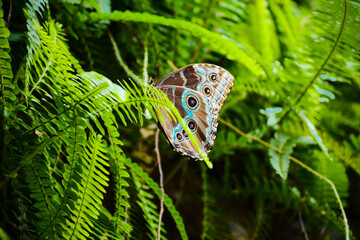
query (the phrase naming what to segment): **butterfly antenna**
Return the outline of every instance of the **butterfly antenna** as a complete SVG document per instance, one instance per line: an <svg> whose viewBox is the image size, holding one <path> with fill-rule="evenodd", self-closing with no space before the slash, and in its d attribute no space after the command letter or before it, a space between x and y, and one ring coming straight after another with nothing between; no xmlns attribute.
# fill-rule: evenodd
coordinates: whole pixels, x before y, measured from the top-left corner
<svg viewBox="0 0 360 240"><path fill-rule="evenodd" d="M154 81L150 75L150 78L148 82L149 85L153 85L154 87L154 84L155 86Z"/></svg>

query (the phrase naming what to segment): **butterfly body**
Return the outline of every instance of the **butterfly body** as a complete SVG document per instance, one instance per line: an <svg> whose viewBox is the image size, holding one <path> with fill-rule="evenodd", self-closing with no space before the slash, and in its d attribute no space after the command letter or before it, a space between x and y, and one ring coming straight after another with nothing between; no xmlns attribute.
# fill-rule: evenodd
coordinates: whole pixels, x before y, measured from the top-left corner
<svg viewBox="0 0 360 240"><path fill-rule="evenodd" d="M201 63L189 65L170 73L161 79L155 86L166 94L170 101L172 101L191 131L202 151L206 154L212 149L216 135L217 126L218 124L217 119L220 109L223 104L233 85L234 79L230 73L221 67L212 64ZM165 109L160 108L160 113L165 119L158 121L168 139L175 149L183 154L196 159L202 160L201 154L197 151L188 134L184 129L181 123L169 118L165 112Z"/></svg>

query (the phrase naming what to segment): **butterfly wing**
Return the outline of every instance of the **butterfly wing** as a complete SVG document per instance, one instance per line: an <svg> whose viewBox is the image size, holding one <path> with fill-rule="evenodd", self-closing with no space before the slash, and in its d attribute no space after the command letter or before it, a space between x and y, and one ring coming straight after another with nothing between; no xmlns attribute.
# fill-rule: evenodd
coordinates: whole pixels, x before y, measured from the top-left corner
<svg viewBox="0 0 360 240"><path fill-rule="evenodd" d="M220 109L232 87L234 79L230 73L221 67L211 64L202 63L189 65L169 74L157 83L156 87L161 90L166 94L170 101L172 101L193 134L202 151L206 154L211 150L216 136L217 124L217 119ZM190 157L202 160L200 155L184 130L181 123L169 118L163 109L159 110L164 119L159 122L166 136L175 149Z"/></svg>

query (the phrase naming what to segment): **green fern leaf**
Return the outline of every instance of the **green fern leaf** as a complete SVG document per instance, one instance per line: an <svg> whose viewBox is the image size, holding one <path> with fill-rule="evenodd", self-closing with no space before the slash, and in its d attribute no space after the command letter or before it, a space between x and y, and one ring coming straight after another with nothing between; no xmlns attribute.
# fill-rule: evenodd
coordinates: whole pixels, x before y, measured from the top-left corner
<svg viewBox="0 0 360 240"><path fill-rule="evenodd" d="M0 65L0 80L1 80L0 84L1 90L0 88L2 98L1 105L1 114L4 118L8 118L12 111L15 105L14 103L17 99L14 93L15 85L12 83L13 75L11 64L11 58L9 54L10 50L9 42L7 38L9 37L10 33L6 26L6 22L3 18L2 2L0 2L0 60L1 58Z"/></svg>
<svg viewBox="0 0 360 240"><path fill-rule="evenodd" d="M73 163L77 162L75 165L74 172L69 174L69 178L64 186L65 188L69 184L74 189L70 189L68 197L71 199L76 200L76 202L72 201L70 205L67 206L72 214L71 215L66 224L61 224L65 231L63 235L65 238L69 239L73 238L86 239L91 231L90 227L94 227L90 219L97 219L101 203L105 190L102 186L107 186L108 179L107 177L108 173L104 166L109 166L106 160L104 153L105 149L100 136L95 136L90 138L87 146L84 146L84 155L76 157L76 155L81 153L76 153L75 158ZM84 172L84 174L78 175L78 171Z"/></svg>
<svg viewBox="0 0 360 240"><path fill-rule="evenodd" d="M115 218L114 223L115 233L124 233L129 236L132 228L127 221L129 218L126 209L131 207L127 200L130 196L126 190L129 186L127 180L130 176L125 167L124 160L125 162L126 157L121 148L123 142L119 138L120 135L118 131L115 117L111 114L110 117L104 118L104 123L108 130L108 134L110 142L109 153L114 166L112 169L115 183L116 208L114 216Z"/></svg>
<svg viewBox="0 0 360 240"><path fill-rule="evenodd" d="M270 162L272 166L275 170L282 178L286 180L287 178L290 162L290 156L293 152L293 148L295 145L288 137L284 135L279 133L275 133L275 137L269 141L272 146L278 147L277 148L283 152L281 154L272 149L269 149L270 161Z"/></svg>

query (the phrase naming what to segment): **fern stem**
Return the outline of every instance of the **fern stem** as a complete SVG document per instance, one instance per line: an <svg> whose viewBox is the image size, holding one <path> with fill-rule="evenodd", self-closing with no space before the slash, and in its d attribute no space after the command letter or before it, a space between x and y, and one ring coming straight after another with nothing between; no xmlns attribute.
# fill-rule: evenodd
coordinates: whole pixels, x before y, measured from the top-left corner
<svg viewBox="0 0 360 240"><path fill-rule="evenodd" d="M144 61L143 66L144 64L143 69L143 81L145 84L148 80L148 70L147 72L148 64L148 48L147 44L149 31L148 31L145 38L144 45Z"/></svg>
<svg viewBox="0 0 360 240"><path fill-rule="evenodd" d="M6 26L9 30L10 21L12 14L12 0L10 0L9 3L9 11L7 19L7 24Z"/></svg>
<svg viewBox="0 0 360 240"><path fill-rule="evenodd" d="M281 151L276 147L261 139L247 134L242 131L238 128L229 122L226 121L220 117L218 117L219 122L220 122L225 125L229 127L234 131L240 135L244 137L258 142L265 146L267 146L266 147L278 152Z"/></svg>
<svg viewBox="0 0 360 240"><path fill-rule="evenodd" d="M87 175L85 184L82 196L81 197L81 202L78 208L79 213L77 214L76 219L74 223L74 227L69 239L72 239L74 235L78 231L78 225L81 229L81 223L79 222L81 219L82 214L84 214L85 208L85 201L89 201L86 199L86 195L89 194L87 190L89 189L90 184L91 180L93 177L94 167L95 169L96 158L100 151L101 140L101 136L96 134L93 138L93 142L91 147L92 153L91 159L89 162L89 170L88 168L89 173Z"/></svg>
<svg viewBox="0 0 360 240"><path fill-rule="evenodd" d="M43 72L38 81L34 84L33 88L29 91L28 95L30 96L32 93L40 83L45 76L45 75L49 68L52 62L53 61L49 60Z"/></svg>
<svg viewBox="0 0 360 240"><path fill-rule="evenodd" d="M159 138L160 130L161 129L157 128L155 139L156 149L155 147L156 152L158 165L160 178L160 187L162 191L162 193L160 201L160 208L158 224L157 235L158 240L162 239L161 238L161 226L162 218L164 211L164 190L163 177L163 173L161 163L161 159L159 145Z"/></svg>
<svg viewBox="0 0 360 240"><path fill-rule="evenodd" d="M111 32L109 30L107 31L111 42L113 46L114 52L115 50L115 55L120 65L125 71L129 77L136 81L138 83L140 83L141 82L139 78L126 64L122 58L120 54L120 51L114 38Z"/></svg>
<svg viewBox="0 0 360 240"><path fill-rule="evenodd" d="M346 215L339 195L335 186L333 182L329 179L323 175L314 170L299 160L291 156L290 155L290 160L291 160L305 169L316 176L328 183L331 187L333 191L340 208L343 217L345 229L346 240L349 240L349 227ZM232 124L219 117L218 116L218 120L223 124L229 127L234 131L240 135L244 137L260 143L268 148L272 149L280 154L284 153L283 152L283 151L263 140L259 138L252 136L249 135L245 133Z"/></svg>
<svg viewBox="0 0 360 240"><path fill-rule="evenodd" d="M122 171L126 171L123 162L124 160L123 153L119 145L121 145L121 141L116 138L117 129L115 135L113 135L112 127L114 123L113 121L110 125L106 120L105 125L108 129L107 133L109 137L110 144L109 148L111 148L114 153L109 155L112 156L112 161L115 167L110 167L110 169L113 169L114 177L114 181L116 185L115 196L117 202L115 214L114 215L116 219L115 222L115 227L116 233L120 234L120 221L126 224L128 220L127 209L126 205L124 211L126 216L122 219L121 213L123 206L122 200L126 201L126 193L123 197L123 189L125 192L123 181L123 175ZM126 239L126 233L124 230L123 234L123 238Z"/></svg>
<svg viewBox="0 0 360 240"><path fill-rule="evenodd" d="M333 46L332 47L329 53L320 67L314 75L308 84L295 101L288 109L280 119L277 124L279 124L285 119L290 112L301 100L307 92L308 90L313 84L320 74L320 73L325 67L333 54L339 43L343 32L346 20L348 8L348 0L344 0L344 12L342 21L340 27L339 32Z"/></svg>
<svg viewBox="0 0 360 240"><path fill-rule="evenodd" d="M73 108L74 110L76 106L81 103L86 99L99 92L103 90L109 86L109 84L108 83L104 83L97 86L99 87L95 89L83 98L77 102L73 105L67 108L61 112L52 117L48 119L44 122L40 124L25 132L27 134L44 125L48 123L54 119L60 116L66 112L72 110Z"/></svg>

